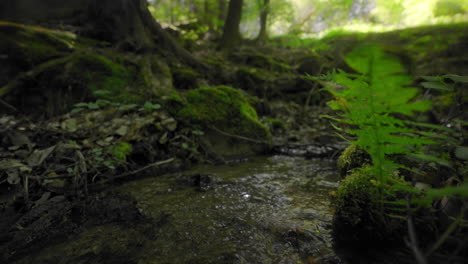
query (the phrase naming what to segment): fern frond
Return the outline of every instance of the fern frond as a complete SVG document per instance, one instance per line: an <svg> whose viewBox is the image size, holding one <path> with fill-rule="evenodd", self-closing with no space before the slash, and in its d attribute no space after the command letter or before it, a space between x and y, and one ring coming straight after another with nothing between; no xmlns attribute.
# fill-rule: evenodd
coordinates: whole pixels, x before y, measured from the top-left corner
<svg viewBox="0 0 468 264"><path fill-rule="evenodd" d="M345 59L346 63L357 72L361 74L360 76L351 75L341 71L333 73L333 79L338 85L330 86L329 90L336 99L329 104L333 109L343 111L340 115L343 122L353 126L344 130L348 133L358 137L354 143L367 151L371 157L374 171L380 181L387 181L394 170L402 166L388 159L388 155L397 154L410 154L418 150L418 146L422 146L435 143L433 139L428 138L413 127L408 126L406 122L396 117L395 114L402 114L411 118L417 112L426 111L432 106L428 100L414 100L418 94L418 90L407 86L412 82L412 78L405 74L406 70L397 57L387 54L378 46L365 44L355 48ZM344 89L336 87L347 87Z"/></svg>

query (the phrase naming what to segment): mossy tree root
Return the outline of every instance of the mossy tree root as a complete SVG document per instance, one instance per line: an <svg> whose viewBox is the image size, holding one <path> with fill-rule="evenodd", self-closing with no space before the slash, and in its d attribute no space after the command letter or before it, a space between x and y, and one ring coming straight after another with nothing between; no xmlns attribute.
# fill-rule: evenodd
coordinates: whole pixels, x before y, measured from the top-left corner
<svg viewBox="0 0 468 264"><path fill-rule="evenodd" d="M37 77L40 74L52 68L62 64L65 64L72 60L75 54L72 54L67 56L56 59L50 60L37 66L31 70L23 73L18 74L15 78L2 87L0 89L0 99L6 95L16 88L21 86L24 81Z"/></svg>

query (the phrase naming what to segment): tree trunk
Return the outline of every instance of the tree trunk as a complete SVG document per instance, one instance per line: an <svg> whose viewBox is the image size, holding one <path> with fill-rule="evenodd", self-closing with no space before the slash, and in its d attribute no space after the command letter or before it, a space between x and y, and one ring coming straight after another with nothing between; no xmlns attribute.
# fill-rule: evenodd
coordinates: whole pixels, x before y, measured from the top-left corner
<svg viewBox="0 0 468 264"><path fill-rule="evenodd" d="M225 23L224 28L223 34L220 45L222 49L231 49L240 44L241 38L239 27L241 19L242 12L243 0L230 0L229 4L228 13Z"/></svg>
<svg viewBox="0 0 468 264"><path fill-rule="evenodd" d="M267 39L268 35L267 34L267 19L269 12L269 4L270 0L264 0L263 3L260 14L260 29L259 33L257 37L257 42L262 43L264 43Z"/></svg>
<svg viewBox="0 0 468 264"><path fill-rule="evenodd" d="M208 0L204 0L204 24L208 26L208 31L211 35L214 31L213 16L213 11Z"/></svg>
<svg viewBox="0 0 468 264"><path fill-rule="evenodd" d="M165 53L171 53L181 61L191 66L205 68L205 66L199 62L187 51L180 46L154 19L148 9L146 0L66 0L7 0L6 2L0 1L0 20L9 20L20 23L43 24L47 26L60 25L63 21L77 28L79 34L96 39L108 42L119 49L138 52L154 52L159 50Z"/></svg>
<svg viewBox="0 0 468 264"><path fill-rule="evenodd" d="M221 32L222 25L221 23L225 21L226 13L226 0L218 0L218 19L219 23L217 27L217 31Z"/></svg>

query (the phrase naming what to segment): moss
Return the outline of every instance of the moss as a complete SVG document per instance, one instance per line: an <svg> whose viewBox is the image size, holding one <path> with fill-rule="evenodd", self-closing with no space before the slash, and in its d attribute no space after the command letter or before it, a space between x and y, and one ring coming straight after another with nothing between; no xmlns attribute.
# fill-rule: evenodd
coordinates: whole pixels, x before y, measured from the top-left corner
<svg viewBox="0 0 468 264"><path fill-rule="evenodd" d="M246 90L260 97L264 96L269 87L272 87L273 83L276 78L275 73L270 72L270 71L258 68L248 67L240 67L236 73L236 78L235 82L238 87L242 87L242 89Z"/></svg>
<svg viewBox="0 0 468 264"><path fill-rule="evenodd" d="M263 69L256 68L252 67L240 67L238 70L238 74L242 74L252 79L257 81L272 80L275 78L275 74Z"/></svg>
<svg viewBox="0 0 468 264"><path fill-rule="evenodd" d="M408 183L401 178L397 176L392 177L391 185L382 184L377 181L372 169L370 166L365 166L356 170L342 181L337 191L337 196L335 202L336 211L333 221L333 231L336 242L348 244L352 246L357 243L362 243L358 247L372 247L374 243L380 244L395 241L401 239L402 232L406 232L405 222L402 213L404 211L401 206L396 205L393 207L388 206L388 202L398 200L398 194L392 191L392 185L408 186ZM401 216L401 218L397 217L391 217L388 215Z"/></svg>
<svg viewBox="0 0 468 264"><path fill-rule="evenodd" d="M274 58L263 54L255 54L249 56L246 62L249 65L254 66L252 67L264 68L275 71L285 72L290 71L291 67L285 63Z"/></svg>
<svg viewBox="0 0 468 264"><path fill-rule="evenodd" d="M46 61L63 53L71 51L72 41L71 37L65 33L61 33L43 28L28 26L7 22L0 22L0 53L8 54L9 63L15 63L22 64L23 67L30 67L39 63Z"/></svg>
<svg viewBox="0 0 468 264"><path fill-rule="evenodd" d="M261 53L256 50L252 49L248 49L231 55L231 59L239 63L245 64L252 67L269 70L279 72L287 72L291 71L291 66L287 64L282 60L280 58L271 56Z"/></svg>
<svg viewBox="0 0 468 264"><path fill-rule="evenodd" d="M267 127L259 122L257 114L255 110L248 102L246 95L241 91L228 86L217 86L213 87L204 87L189 91L186 95L187 103L178 113L179 118L187 121L196 123L208 127L213 127L232 134L248 137L255 139L269 140L271 136Z"/></svg>
<svg viewBox="0 0 468 264"><path fill-rule="evenodd" d="M133 90L136 90L136 93L148 100L154 101L159 100L158 102L161 103L167 98L172 96L177 93L174 88L173 83L173 78L171 70L164 59L154 54L152 55L146 55L138 58L138 73L137 71Z"/></svg>
<svg viewBox="0 0 468 264"><path fill-rule="evenodd" d="M126 158L132 151L133 150L132 145L126 142L119 142L119 143L111 147L110 150L111 155L118 161L126 162Z"/></svg>
<svg viewBox="0 0 468 264"><path fill-rule="evenodd" d="M173 71L173 83L176 88L181 89L192 89L198 87L198 79L200 78L200 74L191 68L185 67L183 68L175 68Z"/></svg>
<svg viewBox="0 0 468 264"><path fill-rule="evenodd" d="M286 125L285 122L279 119L273 118L265 118L263 121L265 124L269 126L270 130L284 130L286 129Z"/></svg>
<svg viewBox="0 0 468 264"><path fill-rule="evenodd" d="M371 159L368 153L367 153L356 145L352 144L345 149L338 158L337 165L341 177L345 177L352 169L358 168L371 163Z"/></svg>
<svg viewBox="0 0 468 264"><path fill-rule="evenodd" d="M227 63L224 59L215 57L216 56L211 56L209 57L205 57L201 59L201 61L214 67L215 68L221 68L225 67L226 63Z"/></svg>
<svg viewBox="0 0 468 264"><path fill-rule="evenodd" d="M128 102L140 102L144 100L135 93L127 89L134 75L134 70L112 61L98 54L89 53L87 54L78 54L66 67L69 82L77 83L88 88L94 97L113 101Z"/></svg>

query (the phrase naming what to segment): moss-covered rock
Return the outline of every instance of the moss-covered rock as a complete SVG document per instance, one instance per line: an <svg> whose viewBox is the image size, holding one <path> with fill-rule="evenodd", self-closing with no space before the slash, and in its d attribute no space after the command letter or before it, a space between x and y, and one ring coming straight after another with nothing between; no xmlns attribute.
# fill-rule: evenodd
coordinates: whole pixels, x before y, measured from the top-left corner
<svg viewBox="0 0 468 264"><path fill-rule="evenodd" d="M345 177L351 170L361 167L367 164L371 164L371 159L369 154L356 145L352 144L346 148L341 154L338 159L337 164L338 169L341 177Z"/></svg>
<svg viewBox="0 0 468 264"><path fill-rule="evenodd" d="M250 104L246 94L240 90L227 86L216 86L214 87L204 87L188 91L186 95L187 104L177 113L178 118L190 123L201 126L208 131L206 139L211 142L213 147L220 147L215 150L219 155L234 156L245 154L251 154L255 152L252 148L256 142L262 145L267 144L271 139L271 135L269 129L259 121L256 110ZM219 143L226 141L226 137L230 139L223 148ZM241 147L240 142L249 142L246 148ZM229 142L237 145L233 148ZM223 136L224 140L219 139Z"/></svg>
<svg viewBox="0 0 468 264"><path fill-rule="evenodd" d="M400 199L397 193L390 190L392 185L410 186L404 180L397 176L392 177L388 184L378 183L371 167L367 166L362 168L354 170L352 174L346 177L341 183L338 189L335 204L336 210L333 221L333 233L335 242L339 245L347 247L354 247L366 249L394 242L401 242L402 234L406 233L406 228L404 218L396 217L404 211L402 208L388 206L388 202ZM388 216L393 214L395 217Z"/></svg>

